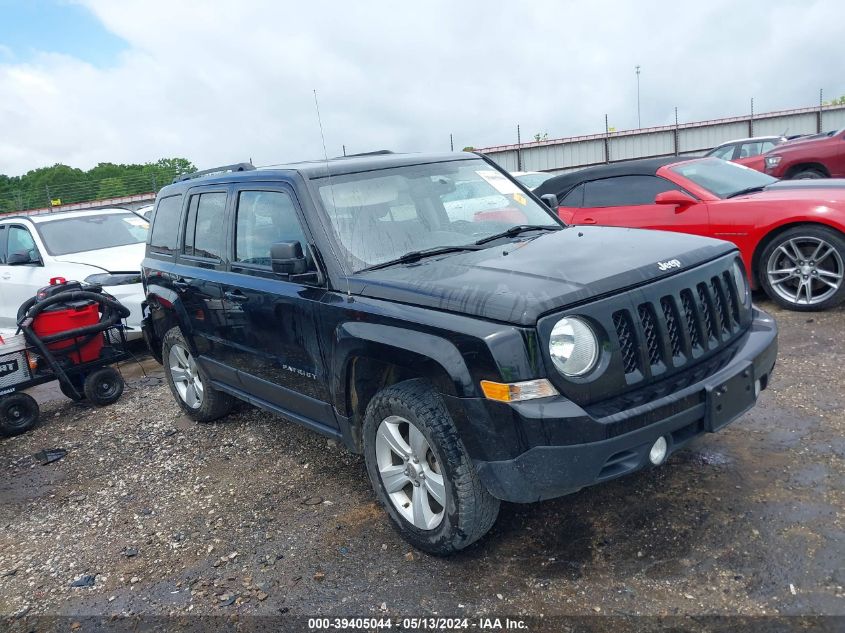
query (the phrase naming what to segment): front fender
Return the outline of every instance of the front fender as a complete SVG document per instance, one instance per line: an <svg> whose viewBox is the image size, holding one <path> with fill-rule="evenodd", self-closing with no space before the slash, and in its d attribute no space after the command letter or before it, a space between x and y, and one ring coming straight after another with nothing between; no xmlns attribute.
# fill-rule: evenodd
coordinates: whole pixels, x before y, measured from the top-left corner
<svg viewBox="0 0 845 633"><path fill-rule="evenodd" d="M387 325L357 322L347 322L339 325L335 331L332 359L332 392L335 396L335 405L338 410L345 410L347 401L348 373L352 359L362 356L376 359L416 371L433 382L443 393L459 397L472 397L478 395L473 379L461 353L453 343L441 337L430 334Z"/></svg>

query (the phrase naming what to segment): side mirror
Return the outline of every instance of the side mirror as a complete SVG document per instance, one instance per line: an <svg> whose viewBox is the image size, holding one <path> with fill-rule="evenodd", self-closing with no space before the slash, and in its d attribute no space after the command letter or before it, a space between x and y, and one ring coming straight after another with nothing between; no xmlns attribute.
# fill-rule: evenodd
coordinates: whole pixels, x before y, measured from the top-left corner
<svg viewBox="0 0 845 633"><path fill-rule="evenodd" d="M655 204L664 205L673 205L679 207L679 211L697 203L697 200L688 194L678 190L672 190L663 192L657 194L655 198Z"/></svg>
<svg viewBox="0 0 845 633"><path fill-rule="evenodd" d="M303 254L302 246L299 241L286 241L272 244L270 248L271 262L273 272L278 274L289 275L301 274L307 271L307 261Z"/></svg>
<svg viewBox="0 0 845 633"><path fill-rule="evenodd" d="M6 265L25 265L37 263L41 263L39 260L32 257L31 251L22 251L18 252L10 253L7 258Z"/></svg>
<svg viewBox="0 0 845 633"><path fill-rule="evenodd" d="M553 210L557 210L558 206L558 200L556 194L543 194L540 198L549 208Z"/></svg>

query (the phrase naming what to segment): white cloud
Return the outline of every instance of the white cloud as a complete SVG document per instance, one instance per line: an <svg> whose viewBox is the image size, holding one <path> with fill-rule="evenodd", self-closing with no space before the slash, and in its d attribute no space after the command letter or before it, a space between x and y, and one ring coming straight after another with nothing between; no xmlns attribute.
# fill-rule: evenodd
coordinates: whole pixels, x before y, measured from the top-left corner
<svg viewBox="0 0 845 633"><path fill-rule="evenodd" d="M758 111L814 104L821 86L830 97L845 94L845 61L839 46L845 6L837 0L818 0L801 3L715 0L699 5L651 0L632 3L431 1L411 5L393 2L186 2L86 0L86 4L106 28L127 41L130 48L105 69L65 56L43 54L24 64L0 54L0 173L15 174L58 161L86 168L100 161L144 161L166 156L184 155L202 167L252 158L258 164L320 157L322 152L311 90L318 90L329 154L387 148L410 151L446 149L452 132L456 147L514 142L518 122L526 139L539 130L553 137L599 131L608 112L611 125L621 129L636 126L635 64L641 64L643 126L670 123L676 104L684 121L746 113L751 95Z"/></svg>

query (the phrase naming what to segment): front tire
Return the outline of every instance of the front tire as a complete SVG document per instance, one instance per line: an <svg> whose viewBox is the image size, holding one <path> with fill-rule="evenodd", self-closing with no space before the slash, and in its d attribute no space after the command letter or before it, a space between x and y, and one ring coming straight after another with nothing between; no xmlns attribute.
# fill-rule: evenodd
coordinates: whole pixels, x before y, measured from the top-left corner
<svg viewBox="0 0 845 633"><path fill-rule="evenodd" d="M233 406L233 398L227 394L213 388L207 374L194 358L179 328L175 326L166 333L163 340L162 351L166 380L174 398L185 413L194 420L202 423L214 421L228 414Z"/></svg>
<svg viewBox="0 0 845 633"><path fill-rule="evenodd" d="M820 311L839 305L845 298L845 240L841 234L827 227L808 225L792 228L778 235L767 244L760 256L760 283L769 297L784 308L799 311Z"/></svg>
<svg viewBox="0 0 845 633"><path fill-rule="evenodd" d="M444 404L431 385L421 380L415 379L396 384L377 393L367 407L363 430L365 458L369 477L380 502L387 512L401 536L418 549L437 555L447 555L465 548L486 534L495 522L500 504L483 486Z"/></svg>
<svg viewBox="0 0 845 633"><path fill-rule="evenodd" d="M0 398L0 435L13 436L21 434L31 429L37 424L39 417L39 408L37 403L30 395L23 393L16 393Z"/></svg>
<svg viewBox="0 0 845 633"><path fill-rule="evenodd" d="M822 173L821 171L813 169L803 169L795 173L790 179L818 179L827 178L826 174Z"/></svg>

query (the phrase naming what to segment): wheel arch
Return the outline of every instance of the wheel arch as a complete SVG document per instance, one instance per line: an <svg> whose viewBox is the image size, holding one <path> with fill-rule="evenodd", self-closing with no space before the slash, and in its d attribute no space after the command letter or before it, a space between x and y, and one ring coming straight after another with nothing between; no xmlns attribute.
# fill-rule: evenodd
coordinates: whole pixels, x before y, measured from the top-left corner
<svg viewBox="0 0 845 633"><path fill-rule="evenodd" d="M795 220L797 221L786 222L770 229L759 241L754 249L751 262L752 268L752 287L756 289L761 288L760 273L760 260L763 252L770 243L780 235L789 230L795 228L802 226L806 226L830 229L836 231L845 240L845 232L841 227L834 224L816 220Z"/></svg>
<svg viewBox="0 0 845 633"><path fill-rule="evenodd" d="M460 352L451 342L435 335L389 326L364 323L344 323L336 332L332 378L335 407L339 413L348 419L354 442L360 445L360 430L368 404L377 392L391 385L411 379L420 378L428 380L438 392L457 397L475 395L475 388L468 369Z"/></svg>
<svg viewBox="0 0 845 633"><path fill-rule="evenodd" d="M823 173L826 177L830 177L830 173L824 164L813 161L807 161L803 162L799 162L794 164L789 167L784 177L785 179L789 179L801 171L808 170L814 170Z"/></svg>

